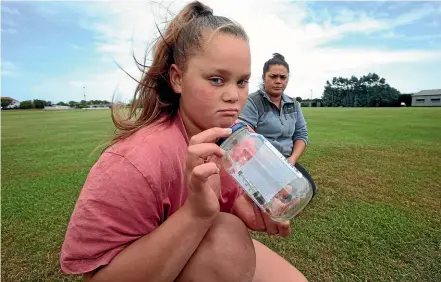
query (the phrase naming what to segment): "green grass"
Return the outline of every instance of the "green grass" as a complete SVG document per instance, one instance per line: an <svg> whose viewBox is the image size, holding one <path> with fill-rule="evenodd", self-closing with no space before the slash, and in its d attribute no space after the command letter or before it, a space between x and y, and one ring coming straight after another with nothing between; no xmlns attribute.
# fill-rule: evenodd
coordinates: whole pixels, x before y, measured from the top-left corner
<svg viewBox="0 0 441 282"><path fill-rule="evenodd" d="M319 186L319 193L305 210L292 222L293 236L286 239L257 234L253 235L289 260L312 281L441 281L441 234L440 211L441 187L441 108L349 109L303 108L310 133L310 145L300 161L308 168ZM2 281L77 281L79 277L63 276L59 270L59 252L66 226L83 182L98 153L89 158L89 154L99 145L107 141L113 130L108 111L39 112L35 111L2 111L2 249Z"/></svg>

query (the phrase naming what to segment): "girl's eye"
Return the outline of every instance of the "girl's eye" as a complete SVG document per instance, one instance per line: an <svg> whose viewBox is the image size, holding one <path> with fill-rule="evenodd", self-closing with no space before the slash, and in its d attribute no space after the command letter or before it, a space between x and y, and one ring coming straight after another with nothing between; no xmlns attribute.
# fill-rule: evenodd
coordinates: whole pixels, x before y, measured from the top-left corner
<svg viewBox="0 0 441 282"><path fill-rule="evenodd" d="M241 88L247 87L245 86L248 84L248 80L242 80L238 82L238 86Z"/></svg>
<svg viewBox="0 0 441 282"><path fill-rule="evenodd" d="M215 85L222 85L224 81L222 78L218 77L214 77L210 78L210 81Z"/></svg>

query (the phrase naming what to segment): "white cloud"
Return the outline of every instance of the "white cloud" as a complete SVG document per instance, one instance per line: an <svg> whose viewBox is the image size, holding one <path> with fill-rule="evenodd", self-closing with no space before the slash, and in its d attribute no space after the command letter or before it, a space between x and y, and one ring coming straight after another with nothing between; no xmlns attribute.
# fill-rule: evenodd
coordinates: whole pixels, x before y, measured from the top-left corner
<svg viewBox="0 0 441 282"><path fill-rule="evenodd" d="M5 13L13 15L20 15L20 13L17 9L13 8L10 8L6 6L2 5L1 10L4 14Z"/></svg>
<svg viewBox="0 0 441 282"><path fill-rule="evenodd" d="M71 44L71 46L70 47L75 50L84 50L85 48L76 44Z"/></svg>
<svg viewBox="0 0 441 282"><path fill-rule="evenodd" d="M4 34L16 34L18 31L16 27L17 27L17 23L13 20L14 16L16 16L20 15L20 12L16 9L11 8L2 5L1 10L2 14L1 19L1 33Z"/></svg>
<svg viewBox="0 0 441 282"><path fill-rule="evenodd" d="M390 31L387 31L378 35L379 38L390 39L403 38L404 36L405 35L400 35L396 33L392 30L388 30Z"/></svg>
<svg viewBox="0 0 441 282"><path fill-rule="evenodd" d="M87 100L112 100L113 96L118 100L128 102L133 95L136 85L124 72L119 69L115 68L114 69L101 73L97 71L88 70L81 74L72 75L76 78L72 78L70 74L58 77L56 80L45 80L41 81L37 84L33 85L31 91L36 96L30 98L43 98L46 100L54 102L62 101L66 102L72 100L79 101L84 99L84 93ZM135 78L140 78L139 72L133 67L126 70L134 74Z"/></svg>
<svg viewBox="0 0 441 282"><path fill-rule="evenodd" d="M402 15L400 15L394 19L390 21L391 27L408 24L421 19L432 14L439 14L441 11L441 9L435 9L430 5L423 5L421 8L415 9L408 12Z"/></svg>
<svg viewBox="0 0 441 282"><path fill-rule="evenodd" d="M366 13L364 11L360 13L358 13L354 11L347 8L342 8L344 9L339 10L334 20L335 22L340 23L354 22L355 21L361 16L366 17Z"/></svg>
<svg viewBox="0 0 441 282"><path fill-rule="evenodd" d="M387 50L381 47L375 48L331 48L323 46L351 34L367 35L380 32L393 37L393 27L409 24L435 12L424 7L390 19L377 19L365 13L342 9L335 19L327 12L314 15L305 3L281 0L261 1L248 0L236 1L228 0L216 1L204 1L213 8L215 14L229 17L241 23L249 34L252 53L252 78L250 82L250 91L254 91L260 82L263 63L275 52L282 53L290 64L291 76L287 94L293 96L309 97L312 88L314 97L321 96L325 82L335 76L363 75L375 69L383 77L392 76L396 77L400 70L392 71L390 66L402 64L410 65L441 59L441 53L422 50L402 51ZM146 47L156 33L155 22L161 23L167 14L164 8L153 5L148 1L137 1L121 2L92 3L85 12L88 18L81 25L96 32L96 48L102 56L101 61L114 60L135 77L140 78L130 52L133 47L137 58L142 59ZM112 95L117 86L123 98L130 98L136 85L127 75L115 67L99 74L90 76L86 79L70 79L70 85L81 88L83 84L87 85L88 93L101 93L103 99ZM397 79L395 87L403 91L412 91L412 87L419 88L418 81L410 82L405 75L401 81ZM176 14L188 1L174 1L170 8ZM316 19L320 16L320 21L305 23L304 19L309 15ZM170 2L162 1L164 7Z"/></svg>
<svg viewBox="0 0 441 282"><path fill-rule="evenodd" d="M437 28L441 26L440 22L436 20L434 20L427 24L428 26L433 28Z"/></svg>
<svg viewBox="0 0 441 282"><path fill-rule="evenodd" d="M425 41L434 39L441 38L441 34L421 34L423 35L419 35L407 38L410 40L420 41Z"/></svg>
<svg viewBox="0 0 441 282"><path fill-rule="evenodd" d="M6 26L16 27L17 25L13 20L3 17L2 17L1 21L2 25L8 25Z"/></svg>
<svg viewBox="0 0 441 282"><path fill-rule="evenodd" d="M12 34L16 34L18 32L17 29L11 28L1 28L1 33Z"/></svg>
<svg viewBox="0 0 441 282"><path fill-rule="evenodd" d="M15 64L9 61L2 60L1 63L1 75L7 77L16 77L18 74L18 69Z"/></svg>
<svg viewBox="0 0 441 282"><path fill-rule="evenodd" d="M120 69L116 69L105 73L94 75L81 80L69 80L67 84L76 89L78 94L76 96L83 93L83 86L85 86L85 91L87 100L94 99L112 100L112 98L126 102L128 102L132 97L135 91L136 83L130 78ZM134 78L139 79L141 73L134 67L124 69L132 74ZM83 99L82 95L80 99L78 98L77 100Z"/></svg>
<svg viewBox="0 0 441 282"><path fill-rule="evenodd" d="M36 6L36 12L42 16L47 17L53 17L59 14L59 10L56 9L58 8L52 7L53 4L57 4L54 2L52 3L48 2L50 3L45 3L45 6L41 5Z"/></svg>

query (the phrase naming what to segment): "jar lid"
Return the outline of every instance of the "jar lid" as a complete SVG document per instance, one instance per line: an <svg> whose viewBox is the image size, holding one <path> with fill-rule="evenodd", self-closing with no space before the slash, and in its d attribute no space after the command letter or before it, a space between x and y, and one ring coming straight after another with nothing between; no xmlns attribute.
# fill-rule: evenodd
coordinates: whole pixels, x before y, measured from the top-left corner
<svg viewBox="0 0 441 282"><path fill-rule="evenodd" d="M239 122L237 123L232 126L231 125L232 133L232 134L239 130L240 129L244 127L247 127L246 123L242 122ZM216 141L216 143L219 147L228 137L224 138L221 138Z"/></svg>

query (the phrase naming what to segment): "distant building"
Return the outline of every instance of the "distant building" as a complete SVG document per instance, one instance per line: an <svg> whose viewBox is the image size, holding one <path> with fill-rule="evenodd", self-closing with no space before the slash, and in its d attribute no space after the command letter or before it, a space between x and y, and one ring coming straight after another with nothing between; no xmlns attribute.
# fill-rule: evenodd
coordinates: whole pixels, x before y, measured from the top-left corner
<svg viewBox="0 0 441 282"><path fill-rule="evenodd" d="M110 103L108 104L94 104L88 105L88 108L111 108L111 104Z"/></svg>
<svg viewBox="0 0 441 282"><path fill-rule="evenodd" d="M301 101L301 106L304 107L323 107L322 99L305 99Z"/></svg>
<svg viewBox="0 0 441 282"><path fill-rule="evenodd" d="M413 94L412 97L412 106L427 106L425 107L441 106L441 89L434 89L432 90L423 90Z"/></svg>
<svg viewBox="0 0 441 282"><path fill-rule="evenodd" d="M19 101L15 99L10 97L6 97L2 96L1 99L11 100L11 104L6 107L6 108L10 109L17 108L19 107L20 103Z"/></svg>
<svg viewBox="0 0 441 282"><path fill-rule="evenodd" d="M50 106L46 106L45 105L44 110L66 110L75 109L68 106L54 105Z"/></svg>

